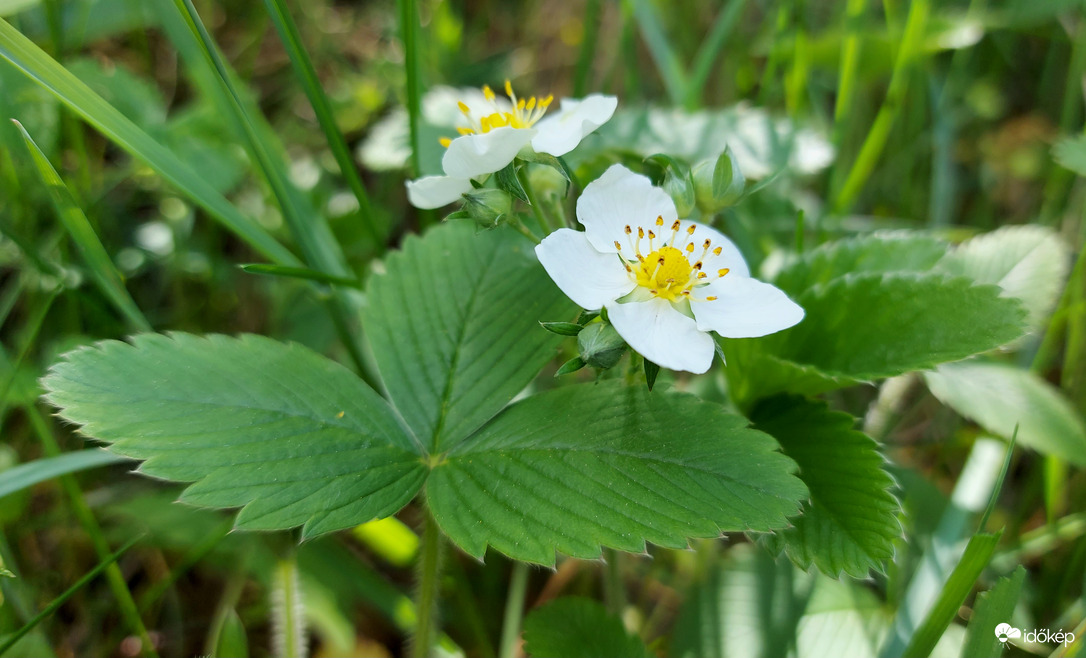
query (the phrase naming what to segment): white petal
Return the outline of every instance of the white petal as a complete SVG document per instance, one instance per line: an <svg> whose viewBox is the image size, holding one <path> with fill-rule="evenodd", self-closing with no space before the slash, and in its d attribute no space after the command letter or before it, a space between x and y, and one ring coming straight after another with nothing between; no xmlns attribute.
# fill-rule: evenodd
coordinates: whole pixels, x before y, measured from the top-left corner
<svg viewBox="0 0 1086 658"><path fill-rule="evenodd" d="M506 126L487 133L461 136L453 140L447 149L442 161L443 169L447 175L460 178L470 178L495 172L502 169L511 162L522 148L528 145L536 134L536 129L519 129Z"/></svg>
<svg viewBox="0 0 1086 658"><path fill-rule="evenodd" d="M646 177L632 172L623 166L616 163L597 179L587 185L577 203L577 216L593 246L601 252L616 253L614 242L618 239L625 249L631 249L626 244L625 226L630 225L635 235L638 225L647 230L656 229L656 217L663 217L665 227L669 227L677 217L677 211L669 195L659 188L653 187L650 180Z"/></svg>
<svg viewBox="0 0 1086 658"><path fill-rule="evenodd" d="M570 229L559 229L545 238L535 249L539 261L561 290L578 305L589 310L598 310L608 303L630 292L636 285L626 271L619 258L613 254L603 254L593 248L586 238L584 233Z"/></svg>
<svg viewBox="0 0 1086 658"><path fill-rule="evenodd" d="M630 346L647 359L663 367L703 374L711 365L715 351L712 336L699 330L694 320L674 309L668 301L657 298L639 303L612 303L607 305L608 316L614 327Z"/></svg>
<svg viewBox="0 0 1086 658"><path fill-rule="evenodd" d="M704 331L714 330L722 336L733 338L759 337L789 328L802 320L805 311L775 286L749 278L728 275L697 291L696 299L703 299L707 296L717 296L714 301L701 301L691 300L691 306L697 321L698 328Z"/></svg>
<svg viewBox="0 0 1086 658"><path fill-rule="evenodd" d="M750 277L750 271L741 253L736 245L724 235L712 227L692 222L683 221L678 235L673 246L682 250L690 255L689 259L692 266L700 257L704 250L704 243L706 239L710 240L709 252L704 256L702 270L714 278L720 269L726 268L730 270L729 276L737 275L743 277ZM686 251L685 246L689 243L693 243L695 249L691 252ZM686 231L692 223L695 227L695 232L691 235ZM721 253L718 257L712 253L717 247L721 247ZM664 237L670 236L669 230Z"/></svg>
<svg viewBox="0 0 1086 658"><path fill-rule="evenodd" d="M430 176L406 182L407 193L409 201L414 207L424 209L432 209L439 208L459 200L462 194L471 190L472 186L470 180L448 176Z"/></svg>
<svg viewBox="0 0 1086 658"><path fill-rule="evenodd" d="M560 112L540 120L534 127L540 132L531 142L535 151L557 156L564 155L575 148L585 136L589 135L605 123L612 117L617 106L617 97L592 94L580 100L572 99L562 99Z"/></svg>

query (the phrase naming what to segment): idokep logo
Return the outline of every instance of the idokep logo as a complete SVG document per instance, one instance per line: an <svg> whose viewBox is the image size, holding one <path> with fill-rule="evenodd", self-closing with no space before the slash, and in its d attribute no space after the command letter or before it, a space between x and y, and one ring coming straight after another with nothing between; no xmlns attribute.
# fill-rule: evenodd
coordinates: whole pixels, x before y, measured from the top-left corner
<svg viewBox="0 0 1086 658"><path fill-rule="evenodd" d="M1067 646L1075 641L1074 633L1061 631L1053 632L1047 629L1037 629L1024 633L1019 629L1007 623L997 625L994 632L1001 643L1007 643L1010 639L1021 638L1028 643L1039 643L1043 644L1054 643L1061 643Z"/></svg>
<svg viewBox="0 0 1086 658"><path fill-rule="evenodd" d="M1011 626L1007 623L1001 623L995 627L995 634L1001 643L1006 643L1009 639L1021 637L1022 632L1018 629Z"/></svg>

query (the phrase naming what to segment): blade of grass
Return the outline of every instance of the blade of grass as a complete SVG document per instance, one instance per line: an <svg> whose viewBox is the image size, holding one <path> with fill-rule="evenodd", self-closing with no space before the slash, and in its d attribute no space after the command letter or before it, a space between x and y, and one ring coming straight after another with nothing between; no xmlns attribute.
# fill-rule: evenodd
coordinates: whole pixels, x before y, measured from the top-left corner
<svg viewBox="0 0 1086 658"><path fill-rule="evenodd" d="M196 172L172 152L151 137L4 20L0 18L0 57L49 92L101 133L131 155L146 164L227 228L273 262L286 265L300 265L298 259L254 221L244 216Z"/></svg>
<svg viewBox="0 0 1086 658"><path fill-rule="evenodd" d="M1026 574L1025 568L1019 565L1010 577L1001 577L991 589L978 595L970 621L961 654L962 658L998 658L1002 653L1004 646L992 631L996 626L1010 619L1019 598Z"/></svg>
<svg viewBox="0 0 1086 658"><path fill-rule="evenodd" d="M582 34L580 47L574 75L574 90L573 97L582 99L588 92L588 79L595 53L595 48L599 33L600 21L599 17L600 11L600 0L587 0L582 25Z"/></svg>
<svg viewBox="0 0 1086 658"><path fill-rule="evenodd" d="M945 589L949 573L962 554L961 541L971 518L986 509L998 488L1008 452L1006 444L995 439L981 438L974 443L948 504L932 538L930 547L926 550L909 583L903 599L899 605L891 631L879 654L885 658L902 655L906 645L917 632L917 624L929 615L941 592Z"/></svg>
<svg viewBox="0 0 1086 658"><path fill-rule="evenodd" d="M283 162L271 150L272 139L256 120L257 112L249 112L224 60L190 0L172 0L192 39L199 44L200 58L215 74L227 101L225 112L227 120L234 124L244 139L244 144L259 172L277 201L294 238L300 246L307 264L313 269L334 276L350 278L351 274L338 243L323 219L303 209L304 203L297 190L289 181ZM363 356L360 333L351 327L348 318L355 316L357 310L348 297L334 288L328 306L335 328L361 376L372 384L376 380Z"/></svg>
<svg viewBox="0 0 1086 658"><path fill-rule="evenodd" d="M342 175L359 203L359 213L364 229L375 245L378 253L384 253L385 241L377 222L365 187L342 133L337 126L331 106L322 88L315 69L302 43L298 29L283 0L265 0L265 5L289 57L295 72L315 113Z"/></svg>
<svg viewBox="0 0 1086 658"><path fill-rule="evenodd" d="M661 27L662 23L648 0L625 0L631 4L634 17L665 87L671 104L675 106L682 106L688 86L686 73L683 66Z"/></svg>
<svg viewBox="0 0 1086 658"><path fill-rule="evenodd" d="M127 461L127 459L113 454L101 449L86 449L59 455L55 457L48 457L17 465L4 471L3 478L0 482L0 498L59 476L84 470Z"/></svg>
<svg viewBox="0 0 1086 658"><path fill-rule="evenodd" d="M247 273L302 279L333 285L339 285L362 290L362 284L357 279L351 278L334 276L305 268L287 267L263 264L244 264L237 266Z"/></svg>
<svg viewBox="0 0 1086 658"><path fill-rule="evenodd" d="M406 85L407 109L409 120L409 141L411 153L409 161L410 175L414 177L421 173L420 160L419 136L421 117L421 89L418 34L420 28L416 0L397 0L400 26L400 34L404 49Z"/></svg>
<svg viewBox="0 0 1086 658"><path fill-rule="evenodd" d="M127 321L131 329L143 332L151 331L152 327L126 289L123 279L81 208L75 201L64 182L21 123L13 119L13 122L20 132L41 177L48 190L59 219L70 235L93 279L101 291Z"/></svg>
<svg viewBox="0 0 1086 658"><path fill-rule="evenodd" d="M913 658L927 658L940 638L949 626L991 558L1002 534L1001 531L994 534L978 533L971 538L960 560L950 576L931 610L917 629L907 646L901 654Z"/></svg>
<svg viewBox="0 0 1086 658"><path fill-rule="evenodd" d="M866 0L848 0L845 13L845 23L846 35L842 45L837 89L834 112L836 144L841 144L845 125L854 101L854 92L860 56L860 26L867 4Z"/></svg>
<svg viewBox="0 0 1086 658"><path fill-rule="evenodd" d="M49 292L44 303L36 306L31 317L27 323L22 344L16 357L10 366L10 371L0 387L0 418L4 417L9 400L8 395L20 368L34 343L36 338L49 311L62 289L58 287ZM0 344L0 352L4 351Z"/></svg>
<svg viewBox="0 0 1086 658"><path fill-rule="evenodd" d="M115 566L116 561L143 537L139 536L130 540L114 553L108 555L93 569L82 577L60 595L51 602L17 631L8 637L0 647L0 655L4 654L14 646L19 640L36 627L39 623L53 614L73 595L107 569Z"/></svg>
<svg viewBox="0 0 1086 658"><path fill-rule="evenodd" d="M839 213L848 210L871 174L885 146L894 122L901 109L907 88L908 75L917 56L922 52L925 28L930 10L930 0L912 0L902 41L899 47L886 96L842 187L836 195L833 204L834 210Z"/></svg>
<svg viewBox="0 0 1086 658"><path fill-rule="evenodd" d="M690 111L698 110L702 95L714 66L745 7L747 0L731 0L719 13L709 33L698 50L691 68L691 73L684 93L686 109Z"/></svg>
<svg viewBox="0 0 1086 658"><path fill-rule="evenodd" d="M118 611L129 631L141 640L140 655L158 657L154 645L140 616L139 610L134 600L121 571L112 561L105 566L106 578L118 606ZM68 498L73 512L84 531L89 537L100 560L107 561L110 554L108 543L91 509L73 476L69 474L60 477L60 483ZM45 454L50 458L59 457L62 453L53 434L52 429L36 406L32 404L23 407L33 432L37 435Z"/></svg>

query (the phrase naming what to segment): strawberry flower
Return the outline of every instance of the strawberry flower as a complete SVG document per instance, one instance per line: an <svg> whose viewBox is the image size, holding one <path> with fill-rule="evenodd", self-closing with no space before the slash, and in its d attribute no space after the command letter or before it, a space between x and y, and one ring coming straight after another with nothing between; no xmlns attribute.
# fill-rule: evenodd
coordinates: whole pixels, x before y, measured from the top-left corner
<svg viewBox="0 0 1086 658"><path fill-rule="evenodd" d="M609 321L632 348L659 366L698 373L709 370L715 351L711 330L724 337L739 338L763 336L791 327L803 319L805 311L774 286L754 279L736 245L715 229L693 222L679 220L672 199L643 176L634 173L620 165L613 165L601 177L587 186L577 203L577 217L585 230L560 229L549 235L535 249L541 264L562 291L576 303L588 310L607 309Z"/></svg>
<svg viewBox="0 0 1086 658"><path fill-rule="evenodd" d="M520 151L529 146L537 152L560 156L574 149L584 137L593 132L611 118L617 106L616 97L594 94L579 100L562 99L558 113L544 117L554 97L518 99L507 80L504 87L509 100L497 97L489 87L483 86L484 105L472 107L463 102L458 103L463 116L457 139L444 138L441 143L447 148L441 163L446 176L428 176L407 183L408 198L412 205L421 208L437 208L455 201L472 188L471 180L501 170L512 162Z"/></svg>

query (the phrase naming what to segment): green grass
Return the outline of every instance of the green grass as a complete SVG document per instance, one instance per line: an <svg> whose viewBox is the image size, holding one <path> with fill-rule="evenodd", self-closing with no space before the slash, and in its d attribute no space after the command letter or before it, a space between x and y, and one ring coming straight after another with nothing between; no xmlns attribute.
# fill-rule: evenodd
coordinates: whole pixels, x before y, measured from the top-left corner
<svg viewBox="0 0 1086 658"><path fill-rule="evenodd" d="M741 534L685 552L648 547L652 560L626 554L605 564L560 559L556 572L517 567L494 552L482 563L437 543L427 509L413 503L398 516L427 540L425 559L444 563L442 580L427 583L419 608L412 604L412 571L389 563L349 532L296 544L294 535L229 533L230 516L173 504L178 489L90 455L75 429L52 421L37 382L58 354L77 345L146 330L260 334L303 343L352 367L376 385L373 357L359 321L367 278L384 267L384 253L442 216L409 207L403 185L432 150L423 97L431 85L495 86L510 77L517 88L559 97L601 92L619 95L621 109L653 105L705 112L746 101L828 136L836 154L832 166L806 177L786 169L718 219L756 265L777 250L809 251L831 238L888 229L930 232L954 240L1007 225L1044 224L1057 230L1075 257L1057 311L1007 358L1058 388L1080 417L1086 412L1085 184L1050 156L1052 142L1083 133L1082 73L1086 65L1086 38L1078 2L730 2L438 3L428 0L369 3L156 0L134 11L131 0L0 2L0 436L0 558L15 577L0 577L0 644L18 642L6 655L193 655L235 646L243 632L250 656L272 655L276 635L337 655L375 644L403 656L408 635L472 656L515 655L519 615L560 594L606 599L659 656L699 634L705 638L728 613L706 607L721 592L746 599L761 637L790 643L798 618L837 629L841 618L817 617L818 605L892 617L918 599L937 611L901 630L885 651L941 654L939 642L968 626L956 612L1026 568L1012 623L1071 631L1080 625L1086 573L1086 480L1076 467L1017 447L988 523L983 556L950 575L981 512L957 509L950 495L985 432L942 405L913 378L828 394L831 405L864 419L892 465L906 510L896 558L868 581L831 584L767 557ZM409 157L403 170L369 170L358 165L356 147L396 108L407 108ZM714 402L728 400L719 380L659 376ZM955 586L921 589L915 575L940 568ZM535 208L554 217L545 185L531 181ZM582 186L600 162L572 162ZM958 548L953 560L931 554L931 546ZM294 603L276 608L275 591ZM295 637L303 612L307 636Z"/></svg>

